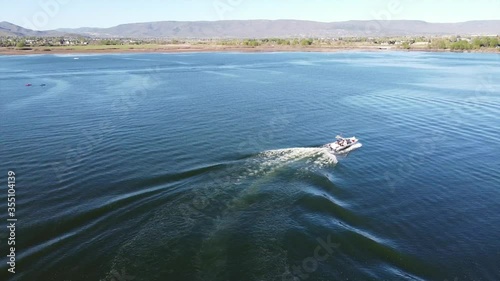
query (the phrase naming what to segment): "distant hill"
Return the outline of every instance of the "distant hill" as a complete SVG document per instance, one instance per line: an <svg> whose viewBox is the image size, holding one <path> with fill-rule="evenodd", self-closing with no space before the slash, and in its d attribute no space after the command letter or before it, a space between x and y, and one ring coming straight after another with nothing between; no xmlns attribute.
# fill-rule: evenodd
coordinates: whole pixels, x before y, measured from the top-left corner
<svg viewBox="0 0 500 281"><path fill-rule="evenodd" d="M429 23L421 21L355 21L324 23L320 22L291 20L246 20L244 21L212 21L183 22L169 21L144 23L124 24L109 28L95 28L67 29L63 31L101 37L120 37L143 38L151 37L172 38L251 38L274 37L316 37L363 36L367 37L374 36L426 35L493 35L500 34L500 21L475 21L460 23Z"/></svg>
<svg viewBox="0 0 500 281"><path fill-rule="evenodd" d="M30 37L30 36L37 37L51 37L62 36L66 33L62 32L56 31L36 31L18 26L8 22L2 21L4 22L0 22L0 36L9 36Z"/></svg>
<svg viewBox="0 0 500 281"><path fill-rule="evenodd" d="M35 31L27 29L5 22L0 23L0 35L21 36L59 36L67 33L93 37L148 38L252 38L275 37L346 37L355 36L372 37L387 36L450 35L495 35L500 34L500 20L484 21L472 21L460 23L431 23L420 21L399 20L395 21L352 21L325 23L320 22L293 20L242 20L238 21L200 21L186 22L170 21L124 24L109 28L90 28L60 29L53 31Z"/></svg>

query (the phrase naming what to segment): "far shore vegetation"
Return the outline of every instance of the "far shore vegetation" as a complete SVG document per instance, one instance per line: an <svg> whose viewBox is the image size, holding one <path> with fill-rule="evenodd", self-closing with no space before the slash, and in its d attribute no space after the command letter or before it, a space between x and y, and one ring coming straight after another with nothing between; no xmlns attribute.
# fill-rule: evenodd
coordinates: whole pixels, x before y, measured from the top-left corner
<svg viewBox="0 0 500 281"><path fill-rule="evenodd" d="M332 49L361 49L365 48L380 49L421 50L477 51L500 52L500 36L461 36L429 37L421 36L419 37L387 37L379 38L357 37L321 38L270 38L248 39L136 39L124 38L118 39L112 38L92 39L81 37L0 37L0 48L14 50L32 50L48 52L62 50L86 51L99 50L135 50L161 49L166 47L177 48L187 47L205 49L218 47L223 48L267 48L290 49L313 48Z"/></svg>

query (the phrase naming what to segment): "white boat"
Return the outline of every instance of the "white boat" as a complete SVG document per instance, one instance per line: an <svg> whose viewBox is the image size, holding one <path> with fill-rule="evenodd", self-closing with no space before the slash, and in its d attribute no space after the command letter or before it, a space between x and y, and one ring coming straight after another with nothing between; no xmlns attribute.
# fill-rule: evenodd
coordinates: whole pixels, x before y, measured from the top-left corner
<svg viewBox="0 0 500 281"><path fill-rule="evenodd" d="M360 147L361 147L361 143L359 141L356 137L345 138L340 136L336 136L337 141L332 143L327 144L326 147L335 153L340 153L349 152Z"/></svg>

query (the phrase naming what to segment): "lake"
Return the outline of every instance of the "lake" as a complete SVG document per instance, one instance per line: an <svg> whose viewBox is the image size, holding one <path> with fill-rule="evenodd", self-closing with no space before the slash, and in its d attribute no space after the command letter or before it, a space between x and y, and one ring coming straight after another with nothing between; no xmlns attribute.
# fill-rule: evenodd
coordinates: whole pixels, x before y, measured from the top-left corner
<svg viewBox="0 0 500 281"><path fill-rule="evenodd" d="M220 53L0 56L0 180L2 184L1 279L18 280L441 280L499 280L500 251L500 56L496 54L393 52L349 52L341 53ZM16 274L8 273L7 171L16 172ZM337 157L321 146L334 141L336 134L358 137L363 146L347 155Z"/></svg>

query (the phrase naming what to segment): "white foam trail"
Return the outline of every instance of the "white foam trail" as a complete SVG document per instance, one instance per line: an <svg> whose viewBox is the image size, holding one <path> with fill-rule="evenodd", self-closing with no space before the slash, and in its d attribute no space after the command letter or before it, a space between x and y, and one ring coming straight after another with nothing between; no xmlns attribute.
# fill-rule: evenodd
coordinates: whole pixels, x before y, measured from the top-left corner
<svg viewBox="0 0 500 281"><path fill-rule="evenodd" d="M307 66L311 66L316 65L316 64L310 61L304 60L296 60L292 61L289 61L288 63L296 65Z"/></svg>
<svg viewBox="0 0 500 281"><path fill-rule="evenodd" d="M70 53L66 54L49 54L54 57L66 58L83 57L101 56L107 55L105 54L99 54L97 53L93 54L89 53L85 54L79 53Z"/></svg>
<svg viewBox="0 0 500 281"><path fill-rule="evenodd" d="M233 74L221 72L211 71L204 71L205 73L210 74L217 75L225 77L237 78L240 77L240 76Z"/></svg>
<svg viewBox="0 0 500 281"><path fill-rule="evenodd" d="M262 164L271 166L291 164L290 163L302 160L306 160L306 163L314 165L316 167L320 168L337 164L338 162L337 158L329 152L327 148L287 148L289 149L284 149L265 151L257 156L264 160Z"/></svg>

